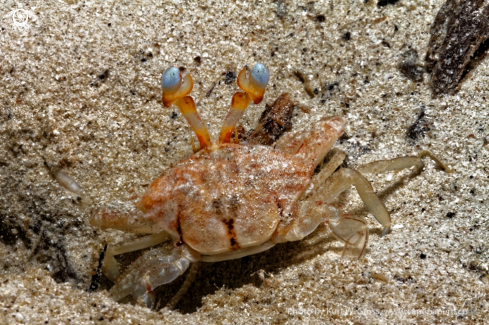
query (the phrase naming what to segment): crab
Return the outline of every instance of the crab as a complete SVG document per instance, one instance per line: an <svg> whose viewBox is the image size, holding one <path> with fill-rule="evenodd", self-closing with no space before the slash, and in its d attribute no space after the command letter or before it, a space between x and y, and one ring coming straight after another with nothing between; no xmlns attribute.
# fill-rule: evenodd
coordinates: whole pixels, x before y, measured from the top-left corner
<svg viewBox="0 0 489 325"><path fill-rule="evenodd" d="M265 251L280 243L300 240L310 234L322 223L326 223L347 249L359 257L365 252L369 232L365 219L341 214L331 203L342 192L353 185L368 209L383 228L383 234L388 233L391 225L390 215L382 201L378 198L369 182L362 174L373 174L413 167L423 169L422 156L429 156L441 164L430 152L423 152L419 155L372 162L357 169L340 168L346 155L338 150L317 174L313 173L344 131L346 120L339 116L324 118L307 132L288 132L272 146L231 142L236 124L249 104L262 102L270 71L259 62L250 69L246 66L238 75L237 84L245 92L236 92L232 99L231 108L222 127L218 141L212 142L198 114L192 97L188 96L194 86L190 74L183 75L177 68L168 68L162 75L163 96L162 101L166 107L177 106L196 134L201 149L167 170L151 184L147 192L136 205L139 213L118 211L107 208L97 209L90 217L90 223L95 226L149 234L127 242L109 245L106 251L102 269L106 277L116 283L109 291L114 300L118 301L130 294L141 305L151 307L155 304L154 288L173 281L187 270L190 264L197 261L214 262L235 259ZM171 240L174 248L170 252L160 246L146 252L121 275L114 256L120 254L158 245Z"/></svg>

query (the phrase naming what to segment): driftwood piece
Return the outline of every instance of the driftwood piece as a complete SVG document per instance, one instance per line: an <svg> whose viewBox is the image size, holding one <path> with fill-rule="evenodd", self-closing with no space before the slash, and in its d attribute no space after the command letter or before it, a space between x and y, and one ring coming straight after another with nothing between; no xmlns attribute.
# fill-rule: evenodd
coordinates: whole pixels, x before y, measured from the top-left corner
<svg viewBox="0 0 489 325"><path fill-rule="evenodd" d="M426 68L431 71L433 91L435 95L444 94L454 94L458 89L458 85L469 62L476 51L482 43L489 38L489 4L484 4L484 0L448 0L442 7L438 13L430 30L431 36L426 57Z"/></svg>

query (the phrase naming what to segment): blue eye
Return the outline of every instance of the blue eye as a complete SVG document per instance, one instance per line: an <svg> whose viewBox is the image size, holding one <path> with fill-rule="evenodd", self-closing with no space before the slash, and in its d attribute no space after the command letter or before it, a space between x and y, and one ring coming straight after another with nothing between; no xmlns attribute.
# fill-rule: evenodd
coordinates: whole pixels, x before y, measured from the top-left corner
<svg viewBox="0 0 489 325"><path fill-rule="evenodd" d="M258 63L253 66L251 73L251 79L255 85L262 89L264 89L266 86L269 80L269 71L263 64L259 63Z"/></svg>
<svg viewBox="0 0 489 325"><path fill-rule="evenodd" d="M163 73L161 81L162 83L163 91L168 92L173 92L180 88L182 78L179 69L175 67L171 67L171 68L166 69Z"/></svg>

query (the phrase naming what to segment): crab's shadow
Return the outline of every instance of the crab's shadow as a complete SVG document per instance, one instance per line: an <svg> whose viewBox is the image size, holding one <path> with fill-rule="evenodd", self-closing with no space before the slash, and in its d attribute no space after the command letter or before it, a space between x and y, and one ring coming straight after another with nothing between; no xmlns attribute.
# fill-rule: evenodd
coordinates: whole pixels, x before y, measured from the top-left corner
<svg viewBox="0 0 489 325"><path fill-rule="evenodd" d="M234 260L212 263L202 263L198 271L197 276L187 292L175 307L182 313L192 313L202 306L203 297L214 294L217 290L224 288L233 290L248 285L252 285L258 287L262 285L263 281L258 274L262 271L268 274L277 274L280 270L292 265L301 263L305 260L313 258L319 254L323 254L327 251L332 251L337 250L341 254L342 247L332 247L331 242L337 242L337 240L331 232L322 226L314 233L303 241L291 242L280 244L265 252L258 254ZM160 306L165 306L179 289L183 283L186 273L177 282L169 285L160 287L158 291Z"/></svg>
<svg viewBox="0 0 489 325"><path fill-rule="evenodd" d="M342 245L325 225L321 225L315 232L301 241L283 243L275 246L269 250L255 255L248 256L238 259L213 263L201 262L194 280L187 291L174 308L184 314L196 312L202 305L203 298L208 295L212 295L220 289L237 289L246 285L261 286L263 282L259 275L262 271L266 274L277 274L280 270L313 258L328 251L337 252L338 259L342 252ZM156 299L156 309L165 308L182 286L189 273L188 269L184 274L172 282L155 289ZM144 251L139 251L116 256L122 270L128 266L142 255ZM99 289L103 290L111 287L112 283L102 275L100 279ZM120 302L133 304L135 303L130 297Z"/></svg>

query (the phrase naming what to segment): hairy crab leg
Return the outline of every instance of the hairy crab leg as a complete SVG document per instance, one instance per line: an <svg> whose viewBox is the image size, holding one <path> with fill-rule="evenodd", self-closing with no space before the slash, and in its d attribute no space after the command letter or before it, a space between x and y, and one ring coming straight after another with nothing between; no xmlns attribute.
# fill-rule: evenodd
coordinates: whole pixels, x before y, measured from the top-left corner
<svg viewBox="0 0 489 325"><path fill-rule="evenodd" d="M115 283L120 274L118 266L114 256L125 253L143 249L154 246L171 239L170 235L165 232L161 232L156 234L135 239L129 242L123 242L108 246L105 255L102 267L103 274L111 281Z"/></svg>
<svg viewBox="0 0 489 325"><path fill-rule="evenodd" d="M231 108L225 120L220 132L219 143L229 143L232 135L233 130L236 124L241 117L251 101L258 105L262 101L266 86L269 79L269 71L262 63L255 64L250 72L247 67L243 68L239 74L237 80L238 86L245 92L236 92L233 96L231 103Z"/></svg>
<svg viewBox="0 0 489 325"><path fill-rule="evenodd" d="M199 141L201 149L212 146L208 132L197 111L194 100L188 95L191 91L193 87L193 80L189 74L182 78L182 76L178 68L173 67L164 71L162 78L162 86L163 88L162 101L165 107L169 107L173 104L177 106L187 121L194 131Z"/></svg>

